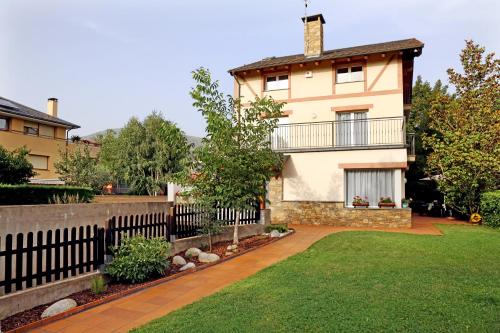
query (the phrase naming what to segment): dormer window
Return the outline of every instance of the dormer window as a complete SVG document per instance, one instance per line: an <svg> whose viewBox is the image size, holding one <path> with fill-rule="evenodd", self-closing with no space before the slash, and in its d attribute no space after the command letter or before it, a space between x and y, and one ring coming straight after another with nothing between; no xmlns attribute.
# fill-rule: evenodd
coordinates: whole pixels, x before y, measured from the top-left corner
<svg viewBox="0 0 500 333"><path fill-rule="evenodd" d="M267 91L280 90L284 90L288 89L288 75L286 74L282 74L284 75L266 76L266 83L265 90Z"/></svg>
<svg viewBox="0 0 500 333"><path fill-rule="evenodd" d="M354 66L343 67L337 68L337 78L336 82L339 83L357 82L362 81L364 80L363 69L361 65L352 65Z"/></svg>

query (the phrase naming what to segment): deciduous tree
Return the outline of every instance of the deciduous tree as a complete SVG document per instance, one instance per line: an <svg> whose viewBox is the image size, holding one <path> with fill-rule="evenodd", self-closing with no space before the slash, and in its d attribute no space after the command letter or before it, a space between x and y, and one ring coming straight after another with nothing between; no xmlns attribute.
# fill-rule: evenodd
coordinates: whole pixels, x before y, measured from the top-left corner
<svg viewBox="0 0 500 333"><path fill-rule="evenodd" d="M463 68L463 74L452 69L448 70L449 80L456 90L456 100L441 93L429 114L429 128L440 134L428 135L424 137L424 143L426 147L432 150L428 158L428 171L438 176L438 186L445 195L448 204L462 214L469 215L478 211L480 196L482 192L500 187L500 91L499 87L500 73L500 60L496 58L494 53L485 54L485 48L479 46L472 41L467 41L466 46L462 51L460 57Z"/></svg>
<svg viewBox="0 0 500 333"><path fill-rule="evenodd" d="M8 151L4 147L0 145L0 184L18 184L27 183L31 177L35 176L36 174L33 169L33 165L27 160L27 156L29 152L26 148L23 147L12 152Z"/></svg>

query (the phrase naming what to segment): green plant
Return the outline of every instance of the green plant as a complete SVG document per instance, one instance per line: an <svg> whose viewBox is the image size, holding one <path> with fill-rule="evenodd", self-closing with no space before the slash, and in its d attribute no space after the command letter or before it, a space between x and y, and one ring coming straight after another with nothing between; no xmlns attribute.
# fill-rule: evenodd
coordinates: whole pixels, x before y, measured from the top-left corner
<svg viewBox="0 0 500 333"><path fill-rule="evenodd" d="M74 195L69 194L65 192L61 195L62 194L58 194L60 195L54 194L50 200L49 198L49 203L54 204L69 204L84 203L88 202L84 199L80 197L78 193Z"/></svg>
<svg viewBox="0 0 500 333"><path fill-rule="evenodd" d="M285 224L273 224L266 226L265 230L267 232L265 233L270 233L271 231L276 230L281 233L287 232L288 230L288 226Z"/></svg>
<svg viewBox="0 0 500 333"><path fill-rule="evenodd" d="M380 203L394 203L392 199L389 197L380 197L379 202Z"/></svg>
<svg viewBox="0 0 500 333"><path fill-rule="evenodd" d="M59 197L67 196L72 197L78 196L78 202L91 202L94 196L92 189L88 188L67 186L47 185L29 185L25 184L19 185L10 185L0 184L0 205L23 205L46 204L52 203L54 196Z"/></svg>
<svg viewBox="0 0 500 333"><path fill-rule="evenodd" d="M500 62L494 53L486 54L485 49L471 41L467 41L460 55L463 71L459 72L452 69L448 70L449 82L454 86L456 93L456 99L446 95L438 96L429 113L429 128L434 132L424 136L424 146L431 151L427 160L428 172L436 176L438 187L445 196L446 204L461 214L468 216L478 212L482 193L500 188L500 130L500 114L499 110L500 92L499 86L500 76Z"/></svg>
<svg viewBox="0 0 500 333"><path fill-rule="evenodd" d="M355 204L368 204L367 197L364 198L364 199L360 196L354 196L353 199L352 203Z"/></svg>
<svg viewBox="0 0 500 333"><path fill-rule="evenodd" d="M139 235L132 237L128 237L124 235L120 246L113 249L114 258L112 262L107 266L106 271L114 280L119 281L134 283L142 282L156 276L162 276L169 264L168 260L170 244L162 238L156 238L146 239L143 235Z"/></svg>
<svg viewBox="0 0 500 333"><path fill-rule="evenodd" d="M97 295L101 294L107 290L107 287L106 282L103 276L99 275L91 279L90 284L90 288L93 293Z"/></svg>
<svg viewBox="0 0 500 333"><path fill-rule="evenodd" d="M482 194L481 199L480 210L484 224L488 226L496 228L500 228L500 190L488 192Z"/></svg>
<svg viewBox="0 0 500 333"><path fill-rule="evenodd" d="M0 144L0 184L18 184L27 183L30 178L37 174L33 171L33 166L27 159L29 151L24 147L11 152L7 150L2 146Z"/></svg>

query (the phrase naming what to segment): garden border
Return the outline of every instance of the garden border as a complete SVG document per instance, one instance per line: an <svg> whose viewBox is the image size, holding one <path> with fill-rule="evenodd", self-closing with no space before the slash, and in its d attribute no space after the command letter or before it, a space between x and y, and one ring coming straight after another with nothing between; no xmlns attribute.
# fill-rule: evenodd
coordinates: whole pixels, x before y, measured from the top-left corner
<svg viewBox="0 0 500 333"><path fill-rule="evenodd" d="M6 332L4 333L18 333L25 332L55 322L59 320L76 314L115 300L138 292L151 287L174 280L188 274L203 270L210 267L214 266L233 259L247 253L261 248L271 244L294 234L295 230L291 228L288 233L281 237L277 237L268 242L249 249L247 249L232 255L221 259L215 262L206 264L165 277L157 279L123 291L118 293L107 296L93 302L81 305L56 315L33 322Z"/></svg>

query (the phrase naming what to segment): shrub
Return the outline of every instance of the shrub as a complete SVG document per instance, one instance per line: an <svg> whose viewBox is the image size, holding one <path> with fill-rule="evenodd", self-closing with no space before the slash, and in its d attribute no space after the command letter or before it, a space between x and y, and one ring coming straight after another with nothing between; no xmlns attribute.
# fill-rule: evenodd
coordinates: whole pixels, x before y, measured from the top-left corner
<svg viewBox="0 0 500 333"><path fill-rule="evenodd" d="M10 152L0 145L0 183L9 184L18 184L27 183L30 178L37 174L33 171L33 166L27 159L29 151L24 147L16 150L12 152Z"/></svg>
<svg viewBox="0 0 500 333"><path fill-rule="evenodd" d="M271 225L267 225L265 229L266 233L270 233L271 231L276 230L281 233L287 232L288 230L288 226L285 224L273 224Z"/></svg>
<svg viewBox="0 0 500 333"><path fill-rule="evenodd" d="M168 260L170 244L162 238L157 238L147 239L142 235L138 235L133 237L124 237L120 246L114 249L114 260L107 266L106 271L114 280L118 281L135 283L142 282L156 276L162 275L169 264Z"/></svg>
<svg viewBox="0 0 500 333"><path fill-rule="evenodd" d="M81 187L60 186L50 185L29 185L25 184L21 185L10 185L0 184L0 205L23 205L46 204L52 203L52 200L56 197L63 198L64 196L69 197L78 197L79 202L90 202L94 196L92 189Z"/></svg>
<svg viewBox="0 0 500 333"><path fill-rule="evenodd" d="M104 280L103 276L99 275L91 279L90 284L91 284L90 287L91 290L94 294L98 295L106 291L107 289L107 287L105 279Z"/></svg>
<svg viewBox="0 0 500 333"><path fill-rule="evenodd" d="M500 228L500 190L495 191L483 193L481 197L480 207L480 211L483 219L483 223L488 226L496 228Z"/></svg>

